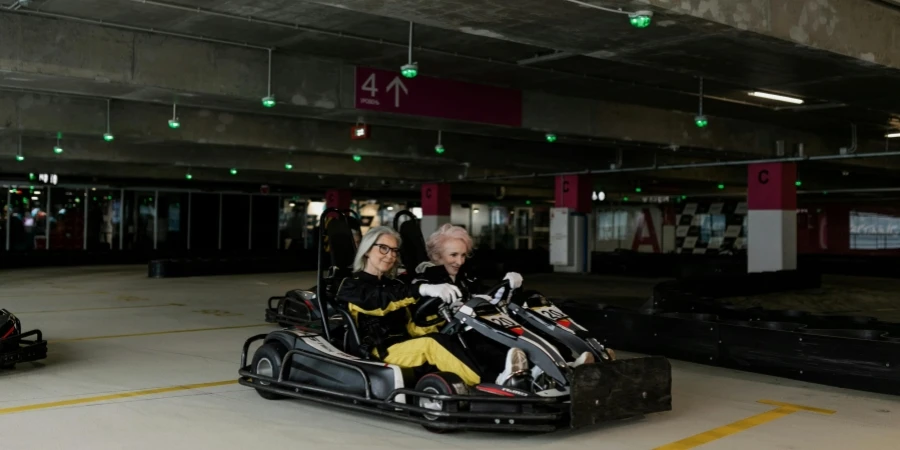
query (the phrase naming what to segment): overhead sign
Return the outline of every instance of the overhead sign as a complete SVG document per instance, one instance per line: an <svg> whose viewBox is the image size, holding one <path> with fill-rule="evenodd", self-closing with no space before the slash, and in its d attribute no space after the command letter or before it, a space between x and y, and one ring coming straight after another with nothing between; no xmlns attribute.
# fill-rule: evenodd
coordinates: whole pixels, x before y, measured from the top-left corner
<svg viewBox="0 0 900 450"><path fill-rule="evenodd" d="M397 71L392 71L361 67L356 67L355 107L359 109L448 119L518 127L522 125L522 92L518 90L421 76L410 79L405 78Z"/></svg>

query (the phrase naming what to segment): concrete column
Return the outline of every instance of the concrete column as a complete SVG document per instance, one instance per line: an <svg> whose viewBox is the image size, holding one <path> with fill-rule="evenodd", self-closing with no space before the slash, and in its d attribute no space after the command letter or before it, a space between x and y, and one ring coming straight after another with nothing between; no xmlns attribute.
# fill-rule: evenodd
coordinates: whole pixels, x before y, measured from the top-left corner
<svg viewBox="0 0 900 450"><path fill-rule="evenodd" d="M450 222L451 210L451 196L449 184L423 184L421 190L422 218L420 222L423 235L427 239L429 235L435 231L442 225Z"/></svg>
<svg viewBox="0 0 900 450"><path fill-rule="evenodd" d="M592 225L592 181L590 175L567 175L556 177L555 206L551 211L550 232L550 262L554 267L555 271L564 272L579 272L584 273L590 271L590 245L593 239Z"/></svg>
<svg viewBox="0 0 900 450"><path fill-rule="evenodd" d="M768 163L748 165L748 273L791 270L797 269L797 226L796 165L792 163Z"/></svg>
<svg viewBox="0 0 900 450"><path fill-rule="evenodd" d="M350 207L352 197L350 189L332 189L327 191L325 196L326 200L325 208L337 208L343 210L349 209Z"/></svg>

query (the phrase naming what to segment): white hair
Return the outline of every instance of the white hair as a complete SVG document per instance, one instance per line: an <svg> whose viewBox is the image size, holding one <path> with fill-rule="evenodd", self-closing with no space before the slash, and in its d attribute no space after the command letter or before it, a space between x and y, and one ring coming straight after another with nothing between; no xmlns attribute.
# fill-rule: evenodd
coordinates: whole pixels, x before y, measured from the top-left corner
<svg viewBox="0 0 900 450"><path fill-rule="evenodd" d="M379 226L370 229L362 238L353 261L353 270L356 272L364 270L367 262L367 254L382 235L389 235L395 238L398 244L398 247L402 245L402 238L393 228L386 226ZM398 264L395 264L391 271L384 275L394 278ZM399 255L396 261L399 263Z"/></svg>

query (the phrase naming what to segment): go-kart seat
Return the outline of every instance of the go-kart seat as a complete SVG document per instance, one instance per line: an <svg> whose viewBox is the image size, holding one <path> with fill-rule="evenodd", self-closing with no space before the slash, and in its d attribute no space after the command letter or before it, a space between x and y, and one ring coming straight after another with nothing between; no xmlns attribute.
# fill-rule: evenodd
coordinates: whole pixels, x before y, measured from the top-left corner
<svg viewBox="0 0 900 450"><path fill-rule="evenodd" d="M425 240L418 221L413 219L406 221L400 225L400 229L398 231L401 236L403 243L400 250L401 260L408 271L413 271L421 263L429 260L426 248Z"/></svg>

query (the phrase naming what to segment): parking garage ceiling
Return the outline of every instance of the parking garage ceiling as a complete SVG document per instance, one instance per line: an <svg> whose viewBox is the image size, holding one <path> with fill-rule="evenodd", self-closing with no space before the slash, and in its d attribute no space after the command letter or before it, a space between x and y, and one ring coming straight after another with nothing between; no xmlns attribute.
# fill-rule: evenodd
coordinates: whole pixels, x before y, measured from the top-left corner
<svg viewBox="0 0 900 450"><path fill-rule="evenodd" d="M190 183L229 182L228 169L238 168L241 182L317 188L346 185L368 190L395 189L412 194L420 182L463 181L470 193L491 195L504 185L508 196L552 197L552 179L531 174L674 165L795 155L826 155L898 151L884 136L898 124L900 60L891 36L900 26L900 11L882 2L845 0L783 2L739 0L690 1L528 0L517 2L462 0L268 0L80 0L5 0L0 19L0 168L6 176L49 167L61 174L122 181L131 178L181 180L188 169L195 175ZM398 72L408 58L410 21L413 25L412 53L420 74L407 85L431 78L485 85L487 90L463 84L460 96L473 95L464 109L483 113L474 121L458 111L408 115L359 108L358 67ZM742 190L746 171L739 166L597 174L597 183L611 191L646 186L645 193L714 192L719 183ZM806 185L830 189L892 186L897 158L883 157L802 163L800 171ZM633 28L626 15L594 7L625 11L649 10L654 15L648 28ZM803 98L801 106L748 95L753 90ZM350 126L360 123L370 125L370 139L350 140ZM693 118L699 113L701 80L707 127L698 129ZM264 109L259 100L271 91L277 106ZM519 112L517 121L500 120L505 111ZM176 130L166 124L175 114L183 124ZM111 143L98 138L108 129L116 136ZM435 153L439 130L445 153ZM64 153L51 151L60 137ZM545 142L545 133L555 133L557 142ZM521 104L505 107L508 98L518 98Z"/></svg>

